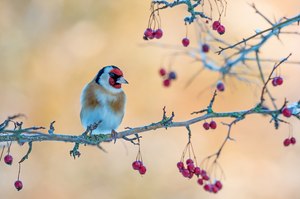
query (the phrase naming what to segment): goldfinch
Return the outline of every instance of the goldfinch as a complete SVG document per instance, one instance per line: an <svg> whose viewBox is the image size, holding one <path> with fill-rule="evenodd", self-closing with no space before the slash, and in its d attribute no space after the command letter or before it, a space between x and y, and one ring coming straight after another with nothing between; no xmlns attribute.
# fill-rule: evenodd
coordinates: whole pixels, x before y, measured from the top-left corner
<svg viewBox="0 0 300 199"><path fill-rule="evenodd" d="M100 122L95 130L92 131L92 134L113 134L120 124L123 118L125 112L126 96L122 88L122 84L128 84L128 82L124 79L122 71L118 67L114 66L104 66L98 73L95 78L84 87L82 91L81 98L81 108L80 117L82 125L86 129L91 125Z"/></svg>

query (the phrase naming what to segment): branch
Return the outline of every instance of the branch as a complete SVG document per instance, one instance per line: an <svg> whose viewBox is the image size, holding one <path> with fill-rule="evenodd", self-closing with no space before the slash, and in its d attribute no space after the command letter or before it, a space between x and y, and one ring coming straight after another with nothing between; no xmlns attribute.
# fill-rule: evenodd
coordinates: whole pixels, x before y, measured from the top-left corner
<svg viewBox="0 0 300 199"><path fill-rule="evenodd" d="M0 131L0 142L4 142L15 141L22 143L31 142L37 142L50 141L65 142L76 143L80 144L97 146L99 144L103 142L111 142L114 138L109 135L95 135L89 136L77 135L55 134L47 134L40 131L32 130L34 128L27 128L23 129L15 130L4 129ZM149 124L144 126L132 128L120 132L116 135L116 139L123 139L128 136L151 131L163 128L185 127L190 126L194 124L211 118L240 118L252 114L268 115L272 117L277 116L281 114L280 109L268 110L261 106L256 106L248 110L237 111L231 112L215 112L207 113L201 116L195 117L185 121L180 121L176 122L170 121L167 122L162 120L158 122ZM297 115L292 115L295 116L297 119Z"/></svg>
<svg viewBox="0 0 300 199"><path fill-rule="evenodd" d="M213 32L211 27L201 21L197 21L196 31L198 36L198 47L190 48L178 51L179 47L175 45L157 44L151 44L159 47L176 49L177 51L168 56L172 62L168 63L162 63L161 68L167 67L172 69L173 72L175 58L183 55L192 58L193 61L202 63L198 65L198 69L189 80L186 85L186 87L192 83L205 69L210 71L219 73L220 77L213 83L215 84L219 81L225 82L226 77L235 78L239 81L248 83L253 82L253 77L257 78L258 77L264 85L264 71L266 66L262 67L262 62L275 62L279 61L258 56L261 51L263 46L273 38L286 33L288 31L282 31L282 29L292 25L300 20L300 14L291 18L282 17L281 19L273 23L253 5L252 6L256 13L260 15L271 27L265 30L257 32L253 35L233 45L217 36ZM253 60L257 66L258 72L252 70ZM297 61L286 61L287 64L299 64L300 62L296 60ZM221 55L217 59L210 51L219 53ZM267 91L270 100L275 101L268 89ZM203 51L203 45L209 46L209 51ZM298 36L299 32L288 32ZM234 49L231 51L225 51L228 49ZM273 105L276 109L275 103L272 102ZM203 90L208 90L204 88Z"/></svg>
<svg viewBox="0 0 300 199"><path fill-rule="evenodd" d="M195 9L203 3L205 1L197 0L193 2L189 0L176 0L172 2L170 2L162 0L154 0L153 2L152 0L152 5L157 5L157 8L153 10L150 16L150 20L152 17L157 11L168 8L172 8L176 6L182 5L186 5L187 7L187 12L190 13L190 16L184 18L184 22L190 24L194 22L198 15L199 16L202 18L211 19L211 18L207 16L202 12L195 11L197 10ZM159 7L160 5L164 5L160 7Z"/></svg>
<svg viewBox="0 0 300 199"><path fill-rule="evenodd" d="M259 32L245 39L241 40L241 41L227 47L218 47L221 49L216 53L220 55L225 50L234 48L241 44L244 44L250 40L262 34L270 31L272 34L277 35L279 32L281 28L288 26L294 23L297 23L300 19L300 14L298 15L293 17L289 19L284 19L286 20L277 24L275 24L271 27L262 31ZM275 31L279 30L278 31L278 32Z"/></svg>

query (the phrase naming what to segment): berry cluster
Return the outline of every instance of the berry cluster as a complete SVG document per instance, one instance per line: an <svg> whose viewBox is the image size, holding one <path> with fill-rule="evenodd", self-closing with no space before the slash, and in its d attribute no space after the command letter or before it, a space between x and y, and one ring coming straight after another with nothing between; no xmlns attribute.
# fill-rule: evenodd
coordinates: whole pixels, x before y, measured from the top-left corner
<svg viewBox="0 0 300 199"><path fill-rule="evenodd" d="M296 138L294 137L289 137L291 138L287 138L283 141L283 145L286 147L292 144L292 145L296 144Z"/></svg>
<svg viewBox="0 0 300 199"><path fill-rule="evenodd" d="M200 167L199 167L195 165L193 160L190 158L188 159L187 159L185 163L187 164L185 165L184 166L184 161L181 161L177 163L177 167L179 170L179 171L183 176L183 177L191 179L194 175L199 176L201 173L201 171ZM210 177L206 176L206 179L209 180L209 178Z"/></svg>
<svg viewBox="0 0 300 199"><path fill-rule="evenodd" d="M177 168L184 178L191 179L195 176L197 177L197 183L201 186L203 186L204 190L205 190L212 193L216 193L221 190L223 186L220 180L214 180L214 183L212 183L212 180L209 174L206 170L202 168L202 170L197 164L197 162L196 157L194 153L193 147L190 141L189 141L186 146L183 152L181 159L182 160L177 163ZM188 151L189 157L185 162L185 156ZM192 159L191 156L195 158Z"/></svg>
<svg viewBox="0 0 300 199"><path fill-rule="evenodd" d="M225 32L225 27L219 22L221 21L214 21L212 25L212 29L217 31L220 35L223 35Z"/></svg>
<svg viewBox="0 0 300 199"><path fill-rule="evenodd" d="M221 190L223 186L221 182L222 181L217 180L213 183L211 183L205 184L203 188L205 189L203 190L213 193L217 193Z"/></svg>
<svg viewBox="0 0 300 199"><path fill-rule="evenodd" d="M151 7L151 11L152 11L149 18L148 26L144 32L143 39L146 40L158 39L162 38L163 34L163 32L161 28L161 23L159 12L160 11L154 8L154 4L152 4Z"/></svg>
<svg viewBox="0 0 300 199"><path fill-rule="evenodd" d="M210 123L206 122L203 123L203 128L206 130L212 129L216 129L217 128L217 124L213 119Z"/></svg>
<svg viewBox="0 0 300 199"><path fill-rule="evenodd" d="M273 77L272 84L274 87L276 86L279 86L283 84L283 78L279 76L274 78Z"/></svg>
<svg viewBox="0 0 300 199"><path fill-rule="evenodd" d="M168 72L163 68L162 67L159 71L160 76L163 78L163 84L165 87L169 87L171 85L171 81L176 79L177 77L176 73L173 71Z"/></svg>
<svg viewBox="0 0 300 199"><path fill-rule="evenodd" d="M138 152L136 158L136 159L132 164L132 168L135 170L139 171L140 175L144 175L145 174L147 170L143 162L141 152L140 145L140 141L138 138L139 144L138 142L139 147Z"/></svg>
<svg viewBox="0 0 300 199"><path fill-rule="evenodd" d="M146 168L141 160L137 160L132 163L132 167L134 170L138 170L141 175L144 175L145 174L147 170Z"/></svg>
<svg viewBox="0 0 300 199"><path fill-rule="evenodd" d="M151 29L152 28L147 28L144 32L144 36L142 37L146 40L150 39L150 40L155 38L158 39L162 38L163 34L163 33L162 29L159 28L155 30Z"/></svg>
<svg viewBox="0 0 300 199"><path fill-rule="evenodd" d="M15 188L19 191L23 188L23 184L22 181L19 180L20 174L21 165L19 162L19 167L18 178L15 182L14 184ZM10 146L9 144L8 149L7 155L4 156L4 163L8 165L12 165L13 161L13 156L12 156L8 153L10 153ZM0 161L1 161L3 152L4 152L5 147L3 147L2 152L0 157Z"/></svg>

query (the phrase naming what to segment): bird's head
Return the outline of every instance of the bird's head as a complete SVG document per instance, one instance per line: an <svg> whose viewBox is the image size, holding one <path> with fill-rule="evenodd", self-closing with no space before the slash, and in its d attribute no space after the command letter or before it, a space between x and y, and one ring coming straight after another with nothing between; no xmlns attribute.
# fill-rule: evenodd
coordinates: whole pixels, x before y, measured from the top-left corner
<svg viewBox="0 0 300 199"><path fill-rule="evenodd" d="M128 84L127 80L123 77L123 73L118 67L111 65L113 66L106 66L101 69L98 73L95 80L97 84L101 85L102 86L106 89L110 91L115 93L120 92L122 91L121 86L122 88L122 84Z"/></svg>

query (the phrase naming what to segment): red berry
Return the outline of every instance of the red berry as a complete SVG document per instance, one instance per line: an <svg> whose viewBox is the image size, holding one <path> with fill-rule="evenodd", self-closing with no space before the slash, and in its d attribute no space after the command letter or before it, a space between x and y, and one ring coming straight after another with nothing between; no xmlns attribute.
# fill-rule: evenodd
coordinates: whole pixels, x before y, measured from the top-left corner
<svg viewBox="0 0 300 199"><path fill-rule="evenodd" d="M181 173L182 173L183 176L187 178L188 177L190 176L190 173L188 169L183 169Z"/></svg>
<svg viewBox="0 0 300 199"><path fill-rule="evenodd" d="M276 77L272 80L272 84L274 87L277 86L277 80L276 82L277 77Z"/></svg>
<svg viewBox="0 0 300 199"><path fill-rule="evenodd" d="M144 36L148 38L152 37L153 34L153 30L151 28L147 28L144 33Z"/></svg>
<svg viewBox="0 0 300 199"><path fill-rule="evenodd" d="M202 51L206 53L209 52L209 45L207 44L203 44L202 47Z"/></svg>
<svg viewBox="0 0 300 199"><path fill-rule="evenodd" d="M203 179L199 178L197 181L199 185L203 185Z"/></svg>
<svg viewBox="0 0 300 199"><path fill-rule="evenodd" d="M223 92L225 90L225 86L223 82L222 83L221 81L217 83L217 87L216 85L218 91Z"/></svg>
<svg viewBox="0 0 300 199"><path fill-rule="evenodd" d="M295 137L291 137L290 139L290 143L294 145L295 143L296 145L296 138Z"/></svg>
<svg viewBox="0 0 300 199"><path fill-rule="evenodd" d="M181 161L177 163L177 168L181 170L182 169L184 168L184 163Z"/></svg>
<svg viewBox="0 0 300 199"><path fill-rule="evenodd" d="M202 177L207 175L207 172L205 170L201 170L201 173L200 174Z"/></svg>
<svg viewBox="0 0 300 199"><path fill-rule="evenodd" d="M215 186L220 190L221 190L223 186L222 184L219 180L215 182Z"/></svg>
<svg viewBox="0 0 300 199"><path fill-rule="evenodd" d="M193 164L195 162L193 160L189 158L189 159L186 160L186 164L189 165L189 164Z"/></svg>
<svg viewBox="0 0 300 199"><path fill-rule="evenodd" d="M285 147L289 146L291 144L291 140L288 138L286 138L283 143Z"/></svg>
<svg viewBox="0 0 300 199"><path fill-rule="evenodd" d="M199 176L201 172L201 169L199 167L195 167L194 170L195 175Z"/></svg>
<svg viewBox="0 0 300 199"><path fill-rule="evenodd" d="M187 165L187 169L192 173L194 172L194 169L195 167L193 163L191 163Z"/></svg>
<svg viewBox="0 0 300 199"><path fill-rule="evenodd" d="M219 25L221 26L218 26L217 31L220 35L223 35L225 32L225 27L223 25Z"/></svg>
<svg viewBox="0 0 300 199"><path fill-rule="evenodd" d="M151 36L150 36L147 38L151 40L154 39L155 36L154 31Z"/></svg>
<svg viewBox="0 0 300 199"><path fill-rule="evenodd" d="M163 31L161 29L157 29L154 33L156 39L160 39L163 35Z"/></svg>
<svg viewBox="0 0 300 199"><path fill-rule="evenodd" d="M159 71L160 76L165 76L166 74L166 70L163 68L162 67Z"/></svg>
<svg viewBox="0 0 300 199"><path fill-rule="evenodd" d="M186 47L188 46L190 42L188 38L183 38L182 41L183 46Z"/></svg>
<svg viewBox="0 0 300 199"><path fill-rule="evenodd" d="M191 178L195 175L194 174L193 172L190 172L188 178L191 179L193 179Z"/></svg>
<svg viewBox="0 0 300 199"><path fill-rule="evenodd" d="M141 161L134 161L132 164L133 169L135 170L139 170L142 165L143 165Z"/></svg>
<svg viewBox="0 0 300 199"><path fill-rule="evenodd" d="M170 79L166 79L163 81L163 85L166 87L169 87L171 82L171 80Z"/></svg>
<svg viewBox="0 0 300 199"><path fill-rule="evenodd" d="M275 80L277 85L282 85L283 81L283 78L281 77L277 77Z"/></svg>
<svg viewBox="0 0 300 199"><path fill-rule="evenodd" d="M175 80L176 78L176 73L173 71L170 72L168 77L170 78L168 79L172 79Z"/></svg>
<svg viewBox="0 0 300 199"><path fill-rule="evenodd" d="M286 107L282 109L282 114L286 117L291 117L292 113L292 111Z"/></svg>
<svg viewBox="0 0 300 199"><path fill-rule="evenodd" d="M220 25L221 25L219 21L214 21L212 25L213 30L217 30Z"/></svg>
<svg viewBox="0 0 300 199"><path fill-rule="evenodd" d="M209 123L205 122L203 125L203 127L205 130L209 130Z"/></svg>
<svg viewBox="0 0 300 199"><path fill-rule="evenodd" d="M13 157L11 155L7 154L4 158L4 161L7 165L11 165L13 161Z"/></svg>
<svg viewBox="0 0 300 199"><path fill-rule="evenodd" d="M205 186L203 187L205 191L209 191L210 193L211 189L211 186L209 184L205 184L207 185L203 185Z"/></svg>
<svg viewBox="0 0 300 199"><path fill-rule="evenodd" d="M203 180L208 181L210 179L208 175L204 175L203 177L202 175Z"/></svg>
<svg viewBox="0 0 300 199"><path fill-rule="evenodd" d="M143 164L139 169L139 173L142 175L144 175L145 174L147 170L145 166Z"/></svg>
<svg viewBox="0 0 300 199"><path fill-rule="evenodd" d="M217 193L219 191L218 187L217 187L213 185L212 187L212 191L213 193Z"/></svg>
<svg viewBox="0 0 300 199"><path fill-rule="evenodd" d="M18 180L16 181L15 181L14 185L17 190L20 191L23 187L22 181Z"/></svg>
<svg viewBox="0 0 300 199"><path fill-rule="evenodd" d="M209 125L211 129L216 129L217 125L215 121L211 121Z"/></svg>

